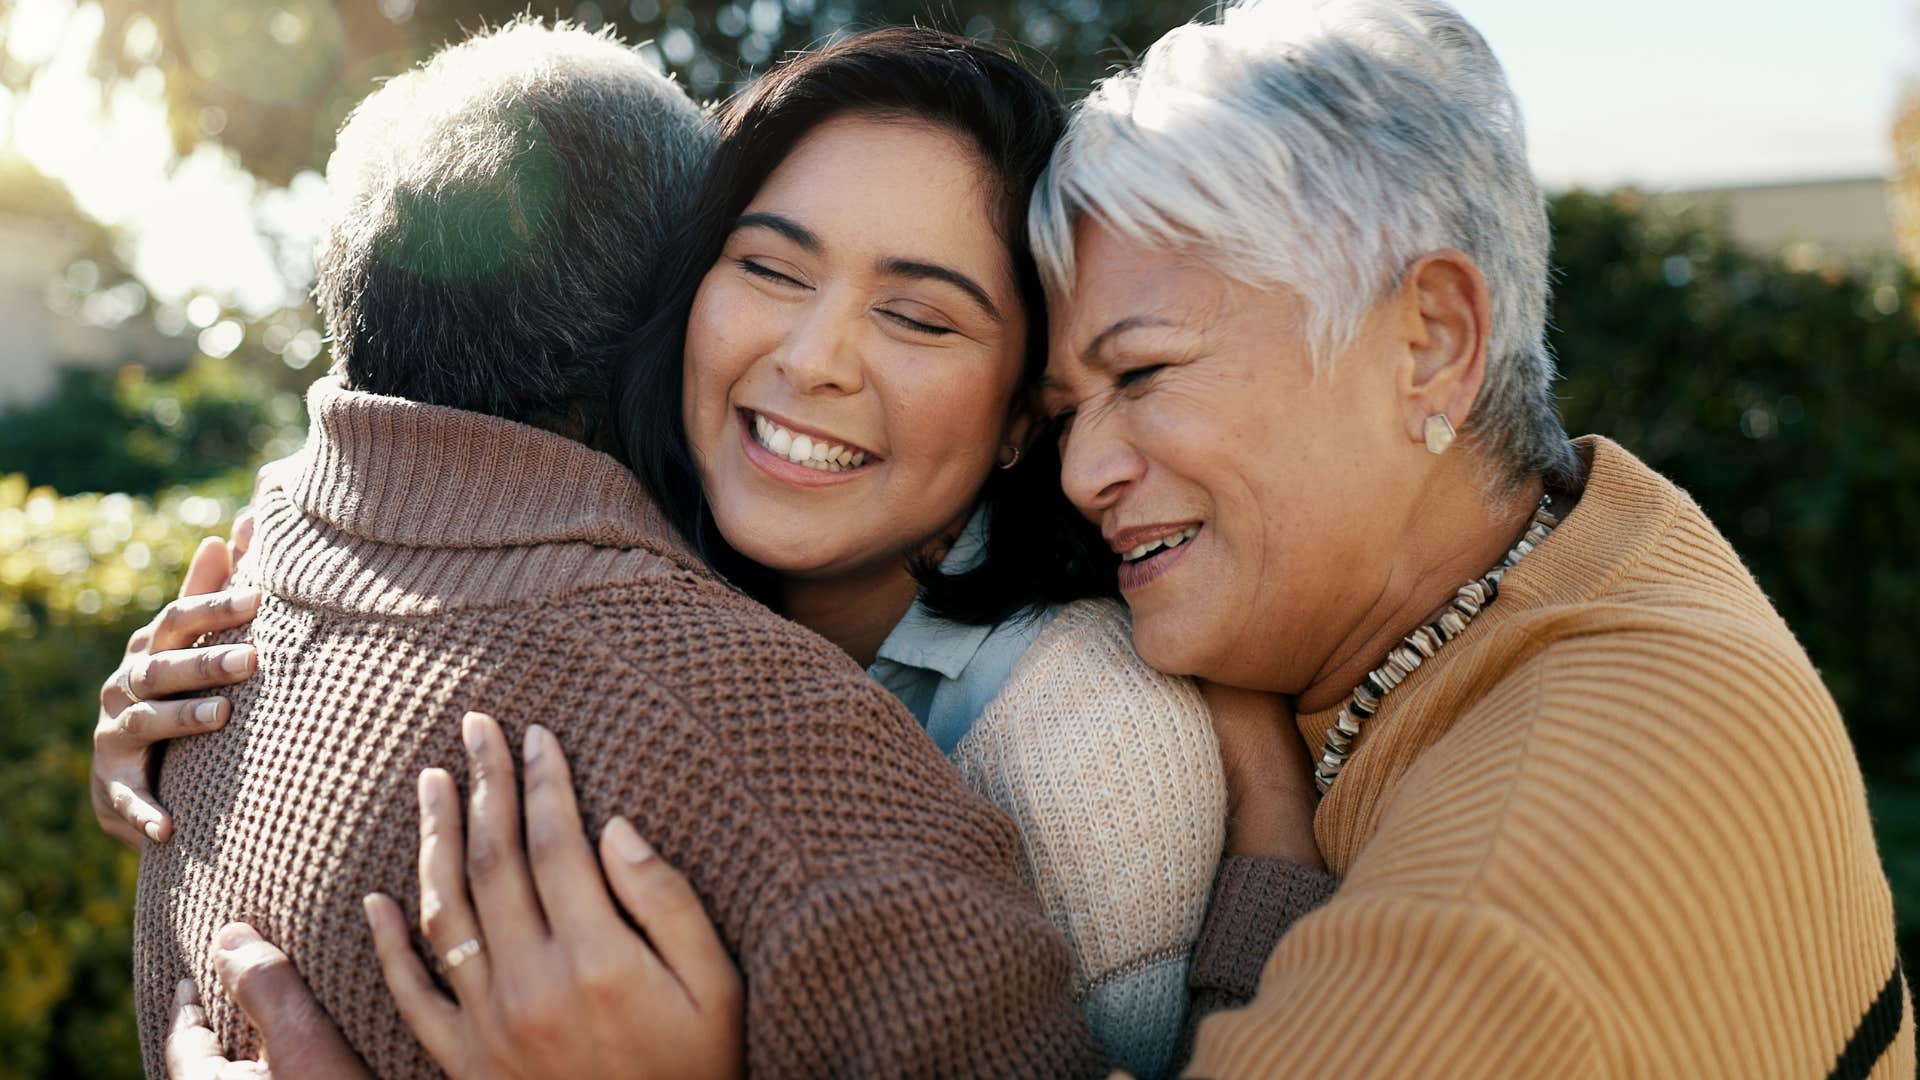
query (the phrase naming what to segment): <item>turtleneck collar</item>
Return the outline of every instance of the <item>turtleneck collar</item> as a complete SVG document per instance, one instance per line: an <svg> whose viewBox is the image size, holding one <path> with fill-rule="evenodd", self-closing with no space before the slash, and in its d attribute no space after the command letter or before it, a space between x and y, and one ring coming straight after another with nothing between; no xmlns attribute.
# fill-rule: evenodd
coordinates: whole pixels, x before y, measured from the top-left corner
<svg viewBox="0 0 1920 1080"><path fill-rule="evenodd" d="M383 544L423 548L502 548L561 542L686 552L685 546L630 471L612 457L552 432L486 415L346 389L336 376L327 376L309 389L310 434L284 481L287 494L304 513L354 537Z"/></svg>

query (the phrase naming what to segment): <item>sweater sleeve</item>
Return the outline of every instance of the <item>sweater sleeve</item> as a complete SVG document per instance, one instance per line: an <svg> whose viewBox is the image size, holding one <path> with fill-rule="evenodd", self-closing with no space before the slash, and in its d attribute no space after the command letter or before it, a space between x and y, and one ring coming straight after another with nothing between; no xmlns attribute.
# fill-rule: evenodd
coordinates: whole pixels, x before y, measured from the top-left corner
<svg viewBox="0 0 1920 1080"><path fill-rule="evenodd" d="M813 883L742 960L748 993L748 1071L768 1076L1104 1076L1109 1071L1070 992L1070 961L1063 941L1029 901L1001 880L958 874L951 868L905 868Z"/></svg>
<svg viewBox="0 0 1920 1080"><path fill-rule="evenodd" d="M1441 1073L1453 1077L1572 1078L1605 1076L1595 1025L1586 1004L1557 970L1550 955L1509 912L1477 904L1412 896L1343 894L1297 925L1281 943L1262 977L1258 994L1247 1008L1217 1014L1203 1023L1188 1076L1408 1076Z"/></svg>
<svg viewBox="0 0 1920 1080"><path fill-rule="evenodd" d="M1084 602L1068 606L1037 636L1011 677L950 756L971 789L1008 813L1020 826L1020 871L1074 952L1074 989L1097 1041L1137 1076L1160 1076L1175 1067L1186 1019L1188 966L1224 837L1226 786L1210 718L1193 684L1152 670L1134 652L1125 612L1115 603Z"/></svg>
<svg viewBox="0 0 1920 1080"><path fill-rule="evenodd" d="M1221 861L1205 923L1195 948L1188 984L1192 997L1192 1025L1214 1012L1243 1006L1254 996L1262 969L1284 935L1300 919L1332 898L1340 880L1329 871L1281 858L1252 856L1229 856Z"/></svg>

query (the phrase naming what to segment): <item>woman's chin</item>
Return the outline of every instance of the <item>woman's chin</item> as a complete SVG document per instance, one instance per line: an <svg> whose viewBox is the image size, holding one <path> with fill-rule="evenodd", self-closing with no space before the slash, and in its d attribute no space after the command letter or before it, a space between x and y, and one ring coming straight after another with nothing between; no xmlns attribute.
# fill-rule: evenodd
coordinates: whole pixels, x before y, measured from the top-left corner
<svg viewBox="0 0 1920 1080"><path fill-rule="evenodd" d="M1137 654L1150 666L1166 674L1205 677L1206 656L1195 645L1193 635L1183 630L1172 612L1143 612L1136 609L1133 616L1133 641Z"/></svg>

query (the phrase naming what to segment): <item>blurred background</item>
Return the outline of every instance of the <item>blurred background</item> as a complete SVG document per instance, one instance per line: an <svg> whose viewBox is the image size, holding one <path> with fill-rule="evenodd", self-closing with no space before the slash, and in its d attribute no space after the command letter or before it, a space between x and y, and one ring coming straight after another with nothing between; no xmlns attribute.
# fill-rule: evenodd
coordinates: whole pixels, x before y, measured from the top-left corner
<svg viewBox="0 0 1920 1080"><path fill-rule="evenodd" d="M130 904L138 860L97 831L84 795L99 683L116 665L127 633L169 597L196 539L226 528L260 461L288 452L302 436L301 388L329 365L307 293L322 169L338 124L357 99L443 42L523 10L525 0L0 0L0 1076L134 1076L139 1068L129 998ZM1569 430L1608 433L1691 491L1736 545L1819 664L1856 737L1910 961L1920 956L1920 730L1905 713L1920 700L1920 671L1907 636L1920 609L1920 300L1911 260L1920 256L1920 98L1910 90L1920 19L1910 0L1832 0L1762 12L1739 0L1617 0L1604 6L1456 0L1506 61L1528 117L1537 169L1551 191L1558 279L1552 327ZM1074 97L1098 75L1199 9L1201 0L587 0L534 12L616 27L704 99L722 96L782 55L867 22L911 20L1016 41Z"/></svg>

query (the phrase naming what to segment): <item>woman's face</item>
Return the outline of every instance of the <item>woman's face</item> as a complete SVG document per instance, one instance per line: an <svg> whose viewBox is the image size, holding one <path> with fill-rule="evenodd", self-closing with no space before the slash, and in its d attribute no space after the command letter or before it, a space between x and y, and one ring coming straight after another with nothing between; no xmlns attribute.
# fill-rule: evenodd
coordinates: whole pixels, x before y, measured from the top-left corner
<svg viewBox="0 0 1920 1080"><path fill-rule="evenodd" d="M1122 556L1120 584L1134 617L1135 644L1144 659L1163 670L1280 692L1296 692L1309 684L1388 588L1394 546L1407 532L1420 469L1403 469L1409 449L1395 377L1393 320L1370 315L1354 342L1319 379L1313 372L1299 295L1285 289L1257 289L1233 281L1191 258L1130 244L1096 224L1083 224L1077 234L1077 277L1071 302L1054 308L1046 396L1049 413L1073 413L1062 447L1065 492Z"/></svg>
<svg viewBox="0 0 1920 1080"><path fill-rule="evenodd" d="M827 577L895 566L963 523L1009 432L1010 406L1021 375L1026 327L1008 250L993 228L996 183L977 151L957 134L924 122L849 114L823 122L799 142L747 206L695 296L687 334L683 415L705 492L720 532L739 553L788 576Z"/></svg>

